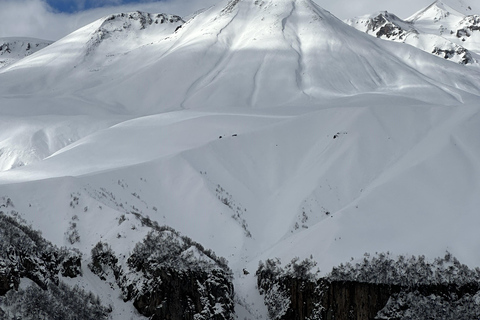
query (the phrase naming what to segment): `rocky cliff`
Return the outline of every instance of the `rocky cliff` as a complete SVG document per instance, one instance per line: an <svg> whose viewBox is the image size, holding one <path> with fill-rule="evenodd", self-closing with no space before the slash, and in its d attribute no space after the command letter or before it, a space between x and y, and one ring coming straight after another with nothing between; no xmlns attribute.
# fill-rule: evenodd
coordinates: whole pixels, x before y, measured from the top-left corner
<svg viewBox="0 0 480 320"><path fill-rule="evenodd" d="M257 282L259 290L264 295L270 318L276 320L295 320L312 319L332 320L336 319L351 320L394 319L398 320L443 319L473 319L480 314L480 283L478 279L479 270L470 270L453 259L446 256L446 259L438 259L432 264L427 263L423 265L422 259L411 259L401 264L406 276L417 282L394 281L401 278L385 276L384 271L391 275L393 268L384 267L394 261L387 258L373 259L371 263L356 265L369 271L370 282L360 276L362 272L356 273L353 268L343 266L333 270L329 276L317 280L311 273L299 272L298 264L290 264L281 269L278 262L269 259L266 264L261 264L257 272ZM409 273L415 271L420 278L427 268L437 269L436 281L431 281L435 275L428 276L422 281L417 281L414 275ZM300 265L311 267L313 264L303 261ZM443 278L443 266L446 273ZM415 265L408 269L409 264Z"/></svg>
<svg viewBox="0 0 480 320"><path fill-rule="evenodd" d="M111 274L116 280L117 284L122 291L125 301L132 301L136 309L143 315L153 320L208 320L222 320L233 319L234 311L232 275L224 259L216 257L213 252L205 249L199 244L186 237L182 237L174 230L168 227L160 227L152 225L153 229L142 242L137 244L131 255L125 260L120 260L106 243L98 243L92 251L92 261L90 269L104 280Z"/></svg>

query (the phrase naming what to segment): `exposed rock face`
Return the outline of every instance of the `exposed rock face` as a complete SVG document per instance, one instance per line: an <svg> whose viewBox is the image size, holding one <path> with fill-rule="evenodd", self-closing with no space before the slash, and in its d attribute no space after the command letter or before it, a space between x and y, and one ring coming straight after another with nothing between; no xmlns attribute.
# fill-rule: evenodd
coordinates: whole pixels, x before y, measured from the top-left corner
<svg viewBox="0 0 480 320"><path fill-rule="evenodd" d="M61 269L60 269L62 276L72 278L74 278L80 275L81 275L81 256L79 255L67 255L69 256L65 257L61 265Z"/></svg>
<svg viewBox="0 0 480 320"><path fill-rule="evenodd" d="M386 304L392 294L401 291L399 286L380 285L354 282L332 281L321 279L317 281L296 278L289 276L283 276L274 280L266 281L261 274L257 274L259 287L265 295L273 301L279 301L278 296L289 297L286 300L286 306L281 306L266 303L269 308L269 314L272 319L279 320L292 320L315 319L332 320L336 319L349 320L368 320L373 319L376 315ZM283 311L273 310L276 308L283 309Z"/></svg>
<svg viewBox="0 0 480 320"><path fill-rule="evenodd" d="M0 296L4 296L9 290L14 289L18 289L19 284L20 282L20 278L17 272L16 272L10 268L8 264L4 260L0 260Z"/></svg>
<svg viewBox="0 0 480 320"><path fill-rule="evenodd" d="M353 282L328 282L323 284L326 290L323 294L323 299L320 301L323 308L322 313L322 319L331 320L335 319L356 320L367 320L374 319L377 314L386 304L393 293L400 292L401 288L399 286L395 286L380 284L373 284Z"/></svg>
<svg viewBox="0 0 480 320"><path fill-rule="evenodd" d="M134 298L134 305L141 314L148 317L153 320L159 320L166 319L173 320L182 319L189 320L204 319L221 320L230 319L230 316L233 312L231 297L233 296L233 286L223 273L213 269L212 273L194 271L184 272L179 272L173 269L164 269L158 271L156 282L151 289L138 295L134 287L128 287L127 292L131 295L137 294Z"/></svg>
<svg viewBox="0 0 480 320"><path fill-rule="evenodd" d="M315 319L314 315L319 316L322 308L322 301L325 291L324 282L318 281L308 272L315 265L306 260L299 263L295 260L290 264L286 266L286 270L280 267L280 261L268 259L265 264L261 263L256 273L257 279L257 285L260 293L264 295L265 303L267 306L270 320L305 319L310 318Z"/></svg>
<svg viewBox="0 0 480 320"><path fill-rule="evenodd" d="M396 15L389 13L385 11L370 19L366 21L367 29L367 33L371 32L375 34L379 38L385 38L393 40L404 40L405 36L411 32L417 33L413 26L397 17Z"/></svg>
<svg viewBox="0 0 480 320"><path fill-rule="evenodd" d="M469 51L464 48L459 46L456 46L450 49L443 49L436 47L433 49L432 53L439 56L444 58L445 59L451 59L455 57L459 57L459 63L463 64L467 64L472 63L475 61Z"/></svg>
<svg viewBox="0 0 480 320"><path fill-rule="evenodd" d="M460 28L456 31L456 35L458 38L469 37L474 33L472 32L480 31L480 16L476 15L470 15L466 17L459 23Z"/></svg>
<svg viewBox="0 0 480 320"><path fill-rule="evenodd" d="M444 259L436 259L434 263L428 263L421 257L392 259L387 255L382 254L377 258L367 259L355 265L347 264L334 269L330 275L317 280L308 270L314 265L306 260L298 265L295 261L284 268L279 267L279 260L267 260L265 264L261 263L257 273L257 284L268 308L270 320L301 320L306 319L339 320L364 320L379 319L412 320L435 319L475 319L480 313L480 269L473 270L469 269L447 254ZM302 266L308 266L302 270Z"/></svg>
<svg viewBox="0 0 480 320"><path fill-rule="evenodd" d="M411 288L394 285L365 283L349 281L331 281L321 278L317 283L294 278L284 277L276 286L272 286L269 290L281 290L289 296L289 305L285 312L281 315L271 311L271 315L277 315L272 319L281 320L294 320L312 319L333 320L337 319L348 320L395 319L422 319L422 311L427 315L445 316L452 319L459 315L464 314L468 318L468 312L476 312L474 300L476 296L480 297L480 285L476 283L460 287L443 285L433 286L420 286ZM417 318L408 318L408 310L416 310ZM416 305L420 303L421 309Z"/></svg>
<svg viewBox="0 0 480 320"><path fill-rule="evenodd" d="M92 251L92 262L89 266L91 270L104 280L110 275L114 277L124 296L124 301L132 301L136 309L143 315L153 320L210 320L222 320L233 319L234 315L233 288L231 272L226 265L224 259L218 258L210 251L186 237L182 237L171 228L152 225L155 230L149 233L142 243L137 244L132 254L126 261L127 268L123 269L120 265L126 265L115 256L108 244L100 243L96 245Z"/></svg>

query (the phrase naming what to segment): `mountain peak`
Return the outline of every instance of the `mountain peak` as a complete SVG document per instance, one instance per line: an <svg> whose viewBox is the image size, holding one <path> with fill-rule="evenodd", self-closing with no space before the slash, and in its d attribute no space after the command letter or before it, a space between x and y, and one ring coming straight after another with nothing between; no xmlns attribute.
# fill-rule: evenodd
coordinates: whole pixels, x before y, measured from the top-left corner
<svg viewBox="0 0 480 320"><path fill-rule="evenodd" d="M109 34L132 30L137 31L143 30L165 24L183 24L184 22L180 16L161 13L155 14L137 11L136 12L124 13L111 15L103 19L103 21L96 31L98 33L105 33Z"/></svg>
<svg viewBox="0 0 480 320"><path fill-rule="evenodd" d="M437 0L427 7L421 10L414 14L410 17L406 19L406 21L413 22L421 21L422 20L438 22L449 18L450 17L461 17L465 16L440 0Z"/></svg>
<svg viewBox="0 0 480 320"><path fill-rule="evenodd" d="M30 38L26 38L21 37L17 38L0 38L0 68L2 68L12 64L17 61L38 51L46 47L52 43L52 41Z"/></svg>
<svg viewBox="0 0 480 320"><path fill-rule="evenodd" d="M154 39L162 39L167 35L172 33L184 23L183 19L179 16L161 13L155 14L137 11L135 12L114 14L101 19L101 24L93 33L89 43L88 54L106 40L112 38L117 41L123 39L124 41L128 40L137 46L142 45L141 39L147 38L146 40L150 41Z"/></svg>

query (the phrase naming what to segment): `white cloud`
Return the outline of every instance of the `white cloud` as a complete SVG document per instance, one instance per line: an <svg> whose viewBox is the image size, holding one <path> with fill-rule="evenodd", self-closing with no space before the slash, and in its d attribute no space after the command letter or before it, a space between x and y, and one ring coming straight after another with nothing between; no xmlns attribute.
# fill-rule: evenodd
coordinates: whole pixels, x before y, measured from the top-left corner
<svg viewBox="0 0 480 320"><path fill-rule="evenodd" d="M114 6L120 0L98 0L107 5L112 5L80 12L74 14L56 13L46 4L45 0L0 0L0 37L17 36L35 37L44 39L55 40L95 20L112 13L133 11L138 10L156 13L170 13L183 16L188 15L199 9L208 7L223 0L169 0L152 2L140 4L133 4ZM406 0L402 1L360 0L355 1L349 0L313 0L338 17L343 19L384 10L395 13L401 18L405 18L430 4L434 0ZM80 6L86 0L68 0L77 1ZM466 0L448 0L452 1L468 1Z"/></svg>

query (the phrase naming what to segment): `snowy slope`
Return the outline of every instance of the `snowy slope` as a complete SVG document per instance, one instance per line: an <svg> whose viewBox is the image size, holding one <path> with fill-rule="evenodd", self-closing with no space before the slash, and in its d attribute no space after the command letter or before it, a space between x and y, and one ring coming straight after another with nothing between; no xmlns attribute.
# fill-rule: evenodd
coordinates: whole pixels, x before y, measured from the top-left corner
<svg viewBox="0 0 480 320"><path fill-rule="evenodd" d="M480 74L476 66L467 67L441 59L411 46L377 39L348 26L309 0L226 1L183 22L174 16L137 13L109 16L81 29L0 72L0 143L1 151L0 197L10 198L14 205L6 213L17 213L54 244L78 248L84 255L84 276L73 281L101 296L103 303L114 305L113 319L141 319L130 304L123 304L117 287L102 282L86 268L91 248L100 240L108 242L117 254L128 254L148 231L132 212L170 226L226 258L234 272L238 319L266 319L267 314L253 275L259 261L279 256L285 263L296 256L303 258L313 255L324 275L335 265L370 252L389 251L393 254L425 254L429 260L444 254L446 249L469 266L480 266L479 250L480 238L475 229L480 222L477 212L480 175L479 112ZM68 236L75 228L81 239L71 244ZM243 267L252 273L244 276Z"/></svg>
<svg viewBox="0 0 480 320"><path fill-rule="evenodd" d="M459 12L468 15L480 12L480 6L477 1L473 0L443 0L443 3L447 4L449 6Z"/></svg>
<svg viewBox="0 0 480 320"><path fill-rule="evenodd" d="M36 52L46 47L52 43L52 41L43 40L31 38L0 38L0 69L14 63L19 60Z"/></svg>

